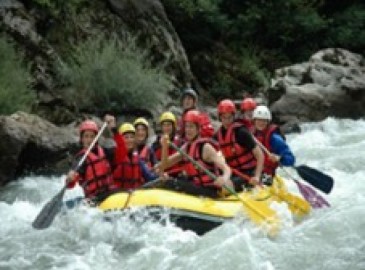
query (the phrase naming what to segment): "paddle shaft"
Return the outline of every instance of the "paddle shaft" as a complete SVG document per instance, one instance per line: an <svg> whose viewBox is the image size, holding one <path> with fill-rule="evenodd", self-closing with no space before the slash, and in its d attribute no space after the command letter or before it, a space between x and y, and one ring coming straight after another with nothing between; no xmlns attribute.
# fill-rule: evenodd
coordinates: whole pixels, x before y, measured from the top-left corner
<svg viewBox="0 0 365 270"><path fill-rule="evenodd" d="M98 133L90 145L87 150L82 157L78 163L75 169L73 170L77 171L82 165L85 160L100 137L105 128L106 128L107 124L108 123L104 122Z"/></svg>
<svg viewBox="0 0 365 270"><path fill-rule="evenodd" d="M287 169L285 169L282 165L281 169L295 182L304 198L310 203L313 208L321 208L324 206L330 207L330 205L328 201L317 193L316 191L309 186L307 186L303 185L300 181L296 179L289 173Z"/></svg>
<svg viewBox="0 0 365 270"><path fill-rule="evenodd" d="M32 225L35 229L44 229L49 227L52 222L54 218L60 210L61 209L61 205L65 191L66 191L68 182L67 184L67 181L65 184L59 192L44 206L33 222ZM108 124L104 123L97 135L92 142L83 156L78 163L76 168L74 170L78 170L85 160L87 156L96 143L96 142L107 125Z"/></svg>
<svg viewBox="0 0 365 270"><path fill-rule="evenodd" d="M213 179L217 179L217 176L211 172L206 168L198 162L196 161L189 155L180 148L173 143L169 141L169 145L185 157L197 167L204 172ZM249 208L262 218L266 220L266 216L259 210L251 205L246 201L239 197L239 196L235 190L226 185L223 185L224 188L233 195L247 207Z"/></svg>
<svg viewBox="0 0 365 270"><path fill-rule="evenodd" d="M295 167L297 166L292 166L305 181L309 183L313 186L328 194L331 190L333 186L333 179L329 176L315 169L308 166L301 165L303 166ZM258 140L255 138L256 143L257 143L268 156L271 155L270 151ZM312 173L310 174L304 172L309 172L307 171L312 171ZM280 165L281 168L284 169L284 166ZM297 182L298 180L293 179Z"/></svg>
<svg viewBox="0 0 365 270"><path fill-rule="evenodd" d="M236 169L232 168L231 169L233 173L234 174L247 181L248 181L248 183L255 185L257 185L261 187L262 187L264 186L260 183L256 183L255 181L252 181L250 176L243 173Z"/></svg>

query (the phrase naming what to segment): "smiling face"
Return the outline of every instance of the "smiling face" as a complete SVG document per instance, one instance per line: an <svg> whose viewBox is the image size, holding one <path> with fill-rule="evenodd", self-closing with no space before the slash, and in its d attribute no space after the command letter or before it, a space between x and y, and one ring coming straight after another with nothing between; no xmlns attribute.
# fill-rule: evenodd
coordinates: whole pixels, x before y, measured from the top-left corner
<svg viewBox="0 0 365 270"><path fill-rule="evenodd" d="M148 136L148 132L147 128L143 125L140 124L135 127L136 129L136 143L138 144L142 144L146 141Z"/></svg>
<svg viewBox="0 0 365 270"><path fill-rule="evenodd" d="M88 148L91 144L96 136L96 135L95 131L87 130L86 130L82 132L81 137L81 143L84 148Z"/></svg>
<svg viewBox="0 0 365 270"><path fill-rule="evenodd" d="M171 136L173 134L174 126L172 122L170 121L165 121L163 122L162 122L161 126L162 134Z"/></svg>
<svg viewBox="0 0 365 270"><path fill-rule="evenodd" d="M243 116L245 119L252 120L253 110L246 110L248 111L244 111Z"/></svg>
<svg viewBox="0 0 365 270"><path fill-rule="evenodd" d="M183 98L182 102L182 106L184 110L186 110L191 109L195 107L195 99L191 96L189 95L187 95Z"/></svg>
<svg viewBox="0 0 365 270"><path fill-rule="evenodd" d="M221 114L220 115L220 119L222 123L222 125L226 128L227 128L233 123L234 119L234 115L231 113L223 113Z"/></svg>
<svg viewBox="0 0 365 270"><path fill-rule="evenodd" d="M198 136L199 132L199 130L198 125L192 122L185 122L185 134L186 138L188 141L192 141Z"/></svg>
<svg viewBox="0 0 365 270"><path fill-rule="evenodd" d="M126 132L128 133L124 133L123 135L128 152L129 151L133 149L134 149L135 145L135 134L131 132Z"/></svg>
<svg viewBox="0 0 365 270"><path fill-rule="evenodd" d="M257 130L261 131L267 128L267 127L269 123L269 121L264 119L254 119L254 125Z"/></svg>

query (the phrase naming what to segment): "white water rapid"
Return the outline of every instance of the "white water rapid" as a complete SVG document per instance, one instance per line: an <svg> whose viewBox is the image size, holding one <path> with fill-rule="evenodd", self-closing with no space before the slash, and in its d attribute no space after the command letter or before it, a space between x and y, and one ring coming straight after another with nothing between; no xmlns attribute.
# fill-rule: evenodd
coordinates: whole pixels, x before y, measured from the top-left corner
<svg viewBox="0 0 365 270"><path fill-rule="evenodd" d="M331 203L332 207L315 211L298 225L293 226L289 219L284 229L275 239L269 239L252 226L238 222L229 222L203 236L197 236L194 232L183 231L172 224L165 226L150 222L138 226L124 217L115 223L105 222L97 210L84 207L59 215L49 229L38 231L32 228L31 223L46 202L62 188L62 177L27 177L11 183L0 191L0 270L15 269L55 269L134 269L216 269L301 270L306 269L317 270L365 270L365 121L339 120L329 118L323 122L302 125L303 133L288 136L288 141L297 157L297 164L306 164L330 175L335 179L335 186L330 195L321 194ZM66 191L66 198L72 198L81 194L80 190ZM287 183L291 191L298 193L296 186L288 180Z"/></svg>

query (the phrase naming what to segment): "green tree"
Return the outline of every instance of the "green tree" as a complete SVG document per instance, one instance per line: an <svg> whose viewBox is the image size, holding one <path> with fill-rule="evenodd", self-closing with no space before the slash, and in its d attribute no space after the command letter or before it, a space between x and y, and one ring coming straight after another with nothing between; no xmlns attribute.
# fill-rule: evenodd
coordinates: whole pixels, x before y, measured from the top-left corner
<svg viewBox="0 0 365 270"><path fill-rule="evenodd" d="M4 36L0 36L0 57L1 61L0 66L0 114L10 114L19 110L28 111L31 109L31 105L35 102L35 92L30 88L31 76L29 69L23 62L21 54L17 53L14 47Z"/></svg>
<svg viewBox="0 0 365 270"><path fill-rule="evenodd" d="M64 86L66 99L75 104L79 110L89 111L110 110L118 111L126 109L149 109L159 103L164 96L172 87L171 81L168 77L162 70L150 67L146 58L146 54L137 48L133 40L129 40L123 44L116 40L107 40L102 37L95 39L90 39L79 45L73 48L73 52L65 61L58 64L59 77Z"/></svg>

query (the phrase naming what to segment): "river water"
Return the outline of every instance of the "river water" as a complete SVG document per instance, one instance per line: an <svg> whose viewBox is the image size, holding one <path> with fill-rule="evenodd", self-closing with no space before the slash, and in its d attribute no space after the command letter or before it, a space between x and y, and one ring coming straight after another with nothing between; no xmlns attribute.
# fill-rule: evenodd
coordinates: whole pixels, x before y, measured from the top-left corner
<svg viewBox="0 0 365 270"><path fill-rule="evenodd" d="M323 195L331 203L332 207L315 211L301 223L295 225L288 216L283 231L274 239L266 238L256 227L237 221L229 222L203 236L197 236L193 232L183 231L171 224L164 226L150 222L137 225L126 218L122 218L115 223L105 222L97 210L84 207L59 215L50 228L42 231L33 230L31 223L42 207L62 186L62 178L33 176L25 178L10 184L0 192L0 269L163 269L257 269L262 270L281 269L326 269L337 270L348 269L352 270L365 268L365 121L337 120L329 118L323 122L302 125L303 133L288 136L288 141L297 157L297 164L306 164L329 174L335 179L335 186L330 195ZM73 198L81 194L79 188L66 193L65 198ZM297 192L296 187L291 181L287 181L291 191ZM282 210L281 216L288 215Z"/></svg>

